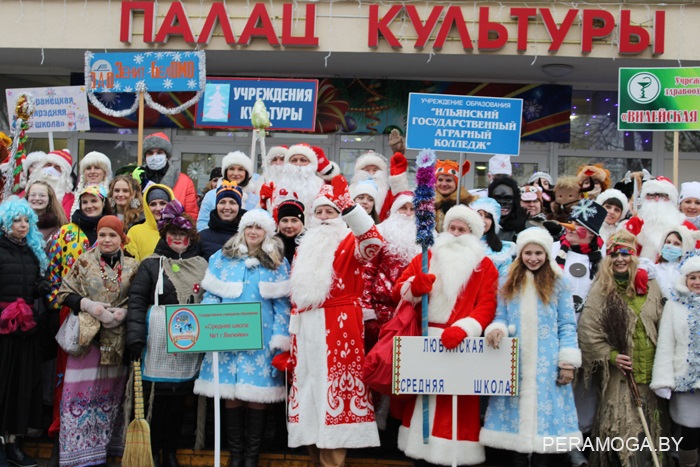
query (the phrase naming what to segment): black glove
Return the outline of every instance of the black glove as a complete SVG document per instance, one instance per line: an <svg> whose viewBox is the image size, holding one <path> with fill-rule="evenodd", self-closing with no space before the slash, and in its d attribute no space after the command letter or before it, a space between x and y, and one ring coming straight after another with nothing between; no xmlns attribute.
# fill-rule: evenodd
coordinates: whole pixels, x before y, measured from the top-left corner
<svg viewBox="0 0 700 467"><path fill-rule="evenodd" d="M52 291L51 284L45 277L41 277L37 280L36 285L39 296L41 297L49 295Z"/></svg>
<svg viewBox="0 0 700 467"><path fill-rule="evenodd" d="M144 345L140 343L134 343L130 345L129 344L128 348L131 360L133 361L138 360L140 360L142 357Z"/></svg>
<svg viewBox="0 0 700 467"><path fill-rule="evenodd" d="M550 220L546 220L548 221L543 222L543 226L550 234L553 238L555 242L560 240L560 239L566 232L564 227L556 221Z"/></svg>

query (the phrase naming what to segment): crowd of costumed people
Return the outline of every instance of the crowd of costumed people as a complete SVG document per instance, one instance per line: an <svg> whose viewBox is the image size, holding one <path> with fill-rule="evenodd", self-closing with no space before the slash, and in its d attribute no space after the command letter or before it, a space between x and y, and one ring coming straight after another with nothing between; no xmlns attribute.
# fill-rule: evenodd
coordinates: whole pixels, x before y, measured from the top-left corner
<svg viewBox="0 0 700 467"><path fill-rule="evenodd" d="M459 187L471 164L440 159L435 164L434 241L424 270L415 207L403 137L393 132L390 159L372 151L359 155L347 180L319 147L303 143L272 147L263 157L261 174L255 173L252 159L239 150L225 155L201 194L172 160L173 146L165 133L150 134L143 140L143 168L114 172L108 155L90 151L75 165L70 151L32 152L23 160L20 191L1 200L0 211L0 467L38 465L23 449L25 439L45 432L55 440L50 466L96 466L123 454L132 403L131 363L141 361L154 466L178 467L177 449L190 442L186 413L196 411L196 442L201 446L208 398L222 397L221 436L231 467L253 467L270 442L271 426L289 448L306 447L314 465L343 466L348 449L394 446L419 465L475 465L485 462L486 447L506 451L509 466L652 466L650 449L584 450L586 440L619 437L658 440L673 436L682 441L670 452L658 452L659 465L697 466L700 437L700 254L700 182L674 183L644 171L615 182L603 165L589 165L559 177L536 171L521 186L513 176L509 156L496 155L489 161L488 188L470 191ZM420 335L423 298L428 296L427 331L451 350L468 338L484 337L486 345L498 349L506 338L519 338L518 395L483 397L473 395L445 395L394 396L378 381L386 381L393 336ZM218 366L212 353L168 353L165 344L163 305L260 302L263 346L260 350L218 353Z"/></svg>

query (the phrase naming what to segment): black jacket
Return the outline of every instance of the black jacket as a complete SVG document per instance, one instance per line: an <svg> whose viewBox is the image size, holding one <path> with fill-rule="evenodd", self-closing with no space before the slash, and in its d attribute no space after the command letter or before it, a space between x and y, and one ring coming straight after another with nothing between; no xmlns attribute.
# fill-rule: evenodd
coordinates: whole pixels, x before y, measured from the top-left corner
<svg viewBox="0 0 700 467"><path fill-rule="evenodd" d="M147 314L149 309L154 303L154 292L158 280L159 264L159 257L150 256L142 261L132 282L129 291L128 311L126 320L127 324L126 333L126 345L131 351L137 346L146 347L147 325ZM174 259L179 258L186 259L199 256L199 245L194 243L181 255L176 254L162 238L157 244L154 254ZM159 305L179 304L175 287L164 273L163 294L159 296Z"/></svg>
<svg viewBox="0 0 700 467"><path fill-rule="evenodd" d="M217 251L221 249L226 242L238 232L238 228L241 217L245 214L246 210L240 209L238 214L234 220L229 222L221 220L215 208L210 213L209 228L200 232L200 244L201 256L208 261L211 256Z"/></svg>
<svg viewBox="0 0 700 467"><path fill-rule="evenodd" d="M38 297L37 282L40 278L40 267L37 259L29 246L17 244L8 239L6 235L1 235L0 240L0 302L11 303L21 298L29 305L33 307L35 301Z"/></svg>

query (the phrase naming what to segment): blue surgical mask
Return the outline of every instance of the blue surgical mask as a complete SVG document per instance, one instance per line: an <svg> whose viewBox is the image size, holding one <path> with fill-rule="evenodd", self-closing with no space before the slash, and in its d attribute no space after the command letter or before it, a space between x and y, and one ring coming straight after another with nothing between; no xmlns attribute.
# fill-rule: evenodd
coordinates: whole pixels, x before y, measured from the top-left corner
<svg viewBox="0 0 700 467"><path fill-rule="evenodd" d="M146 164L148 168L155 171L160 170L164 168L167 162L167 155L163 153L157 153L152 155L151 155L146 158Z"/></svg>
<svg viewBox="0 0 700 467"><path fill-rule="evenodd" d="M661 254L664 259L669 262L675 262L679 260L682 255L682 248L671 244L665 244L662 248Z"/></svg>

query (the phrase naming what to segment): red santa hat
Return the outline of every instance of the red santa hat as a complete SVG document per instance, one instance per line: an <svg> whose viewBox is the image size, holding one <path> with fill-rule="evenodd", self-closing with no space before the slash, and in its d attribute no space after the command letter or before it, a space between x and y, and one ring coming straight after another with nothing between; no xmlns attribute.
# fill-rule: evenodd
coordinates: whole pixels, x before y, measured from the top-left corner
<svg viewBox="0 0 700 467"><path fill-rule="evenodd" d="M320 206L330 206L339 212L342 212L335 203L333 197L333 189L332 185L324 184L312 204L312 213Z"/></svg>
<svg viewBox="0 0 700 467"><path fill-rule="evenodd" d="M648 194L665 194L669 196L669 201L675 205L678 205L678 192L677 190L671 181L664 177L657 177L656 179L647 181L643 183L640 195L640 198L643 202Z"/></svg>
<svg viewBox="0 0 700 467"><path fill-rule="evenodd" d="M288 146L284 145L280 145L278 146L274 146L270 148L264 158L263 164L270 166L272 160L277 157L281 157L284 159L289 148Z"/></svg>
<svg viewBox="0 0 700 467"><path fill-rule="evenodd" d="M552 237L546 229L539 227L530 227L519 233L516 241L517 255L519 258L523 249L529 244L535 244L541 246L544 250L549 260L550 266L557 275L562 275L562 269L557 264L552 254L553 241Z"/></svg>
<svg viewBox="0 0 700 467"><path fill-rule="evenodd" d="M46 155L45 162L49 162L57 165L62 168L63 173L70 173L72 169L72 157L68 149L64 149L62 150L55 150L50 152Z"/></svg>
<svg viewBox="0 0 700 467"><path fill-rule="evenodd" d="M443 229L446 231L453 220L460 220L466 223L471 231L472 234L479 238L483 236L485 228L482 217L474 210L464 205L456 205L449 209L445 215L443 225Z"/></svg>
<svg viewBox="0 0 700 467"><path fill-rule="evenodd" d="M355 173L361 170L370 165L374 165L378 167L380 171L386 172L388 170L388 166L386 158L382 155L371 150L359 156L356 161L354 169Z"/></svg>
<svg viewBox="0 0 700 467"><path fill-rule="evenodd" d="M47 154L42 151L35 151L28 154L22 162L23 169L26 174L32 165L42 163L45 161Z"/></svg>
<svg viewBox="0 0 700 467"><path fill-rule="evenodd" d="M237 165L242 167L246 170L248 177L252 177L254 173L253 162L247 155L240 151L235 151L227 154L222 160L222 174L225 178L227 169L233 165Z"/></svg>
<svg viewBox="0 0 700 467"><path fill-rule="evenodd" d="M414 194L410 191L403 191L398 194L394 200L390 209L390 213L393 214L397 212L404 204L408 203L412 203L414 199Z"/></svg>

